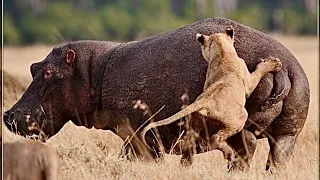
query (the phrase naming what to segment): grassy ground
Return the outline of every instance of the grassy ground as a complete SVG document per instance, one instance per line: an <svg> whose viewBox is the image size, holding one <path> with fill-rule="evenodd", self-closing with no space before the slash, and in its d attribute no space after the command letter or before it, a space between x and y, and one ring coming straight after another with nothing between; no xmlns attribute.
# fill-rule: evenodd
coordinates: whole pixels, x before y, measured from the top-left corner
<svg viewBox="0 0 320 180"><path fill-rule="evenodd" d="M213 151L195 156L195 162L191 167L187 168L179 166L180 156L171 155L167 155L164 162L157 163L151 162L143 162L139 161L131 162L124 160L118 157L120 151L121 139L109 131L105 131L93 129L87 129L83 127L77 127L71 123L66 124L58 134L50 139L47 144L51 147L56 150L62 159L62 178L68 180L85 180L90 179L94 180L111 179L175 179L179 180L192 179L304 179L318 179L319 167L319 125L318 121L319 77L318 66L319 68L317 40L317 37L292 37L276 36L275 38L284 44L299 60L306 72L310 83L311 91L311 98L309 115L304 128L298 138L293 156L288 165L287 170L275 175L270 175L264 171L267 155L269 148L266 140L259 140L257 149L252 164L252 168L247 174L243 173L227 173L226 162L222 157L222 153L218 151ZM5 81L9 79L9 83L5 84L4 95L4 108L5 110L12 106L21 95L24 88L30 83L31 79L29 69L30 63L43 60L50 51L52 47L38 45L29 47L19 48L5 47L4 52L5 70L17 77L19 81L14 80L5 75ZM4 127L3 134L3 140L6 141L22 138L11 133ZM21 88L17 82L21 82L22 86Z"/></svg>

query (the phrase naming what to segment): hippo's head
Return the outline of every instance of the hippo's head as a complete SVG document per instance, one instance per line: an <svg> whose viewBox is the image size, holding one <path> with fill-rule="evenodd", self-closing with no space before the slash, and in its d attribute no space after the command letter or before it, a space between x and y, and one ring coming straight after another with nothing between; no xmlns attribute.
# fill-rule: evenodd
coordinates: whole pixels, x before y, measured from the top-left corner
<svg viewBox="0 0 320 180"><path fill-rule="evenodd" d="M55 47L49 55L42 61L31 65L30 70L33 78L32 82L20 100L9 110L5 112L3 116L5 125L12 131L20 133L22 135L30 135L34 134L45 133L47 137L50 137L58 132L68 120L78 121L80 125L86 113L91 113L94 108L94 90L95 83L90 82L92 78L90 72L97 67L91 64L100 65L94 62L98 54L92 49L96 47L88 47L88 44L84 43L81 45L74 43L70 43L62 46ZM99 50L105 50L100 48Z"/></svg>

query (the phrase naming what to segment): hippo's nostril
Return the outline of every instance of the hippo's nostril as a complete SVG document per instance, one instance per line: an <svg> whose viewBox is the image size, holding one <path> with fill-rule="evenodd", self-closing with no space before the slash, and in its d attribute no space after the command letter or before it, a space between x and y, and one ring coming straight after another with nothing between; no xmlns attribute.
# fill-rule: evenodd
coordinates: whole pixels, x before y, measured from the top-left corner
<svg viewBox="0 0 320 180"><path fill-rule="evenodd" d="M5 112L3 114L3 119L4 123L9 130L13 132L17 132L17 125L15 121L14 120L15 116L14 118L14 113L13 113L9 111Z"/></svg>
<svg viewBox="0 0 320 180"><path fill-rule="evenodd" d="M4 112L3 117L4 121L7 121L9 116L7 112Z"/></svg>

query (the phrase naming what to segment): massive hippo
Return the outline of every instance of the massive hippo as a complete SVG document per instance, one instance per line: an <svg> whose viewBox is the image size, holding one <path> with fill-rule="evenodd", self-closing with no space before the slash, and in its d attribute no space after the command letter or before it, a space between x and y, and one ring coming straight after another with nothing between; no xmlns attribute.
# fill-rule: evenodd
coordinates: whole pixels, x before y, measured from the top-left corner
<svg viewBox="0 0 320 180"><path fill-rule="evenodd" d="M69 119L76 124L89 128L93 127L112 131L125 140L137 130L144 124L150 114L136 106L137 102L142 102L148 106L148 111L154 113L165 106L153 119L160 120L170 116L180 111L183 104L180 97L187 92L192 103L203 90L207 66L195 37L196 33L207 34L223 32L226 26L232 26L237 34L234 45L239 56L245 60L250 72L254 70L260 59L272 56L281 59L283 67L277 74L268 73L261 81L247 102L246 107L249 117L244 130L228 139L228 143L243 160L234 163L234 167L242 170L248 168L256 147L257 138L268 138L270 147L269 157L266 168L273 166L278 167L286 162L292 153L296 140L304 125L308 111L310 94L308 80L301 66L293 55L280 43L271 37L261 32L228 19L220 18L209 18L188 25L179 29L153 36L140 41L125 43L82 41L69 43L55 47L49 55L42 61L31 65L32 82L20 100L9 110L4 113L4 121L7 127L24 135L42 132L50 137L56 134ZM169 150L178 138L182 127L174 124L158 128L158 134L165 150ZM141 156L147 155L142 146L137 135L130 139L131 145L127 143L127 147L132 147L136 155ZM156 156L158 150L155 145L153 136L150 132L146 138L149 145L157 149L149 154ZM16 127L11 125L16 121Z"/></svg>

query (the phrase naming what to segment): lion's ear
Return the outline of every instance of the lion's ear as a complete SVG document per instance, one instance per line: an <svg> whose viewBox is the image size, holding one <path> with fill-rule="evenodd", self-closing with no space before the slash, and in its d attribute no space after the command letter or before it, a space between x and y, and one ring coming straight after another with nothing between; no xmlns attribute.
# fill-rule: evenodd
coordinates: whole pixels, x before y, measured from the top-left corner
<svg viewBox="0 0 320 180"><path fill-rule="evenodd" d="M203 45L204 45L206 41L210 40L209 39L209 36L204 35L199 33L196 34L196 38L202 46Z"/></svg>
<svg viewBox="0 0 320 180"><path fill-rule="evenodd" d="M205 39L203 35L199 33L196 34L196 38L202 46L203 43L204 45L204 41Z"/></svg>
<svg viewBox="0 0 320 180"><path fill-rule="evenodd" d="M225 29L225 33L230 37L231 37L232 40L234 36L234 31L232 27L230 26L229 26Z"/></svg>

